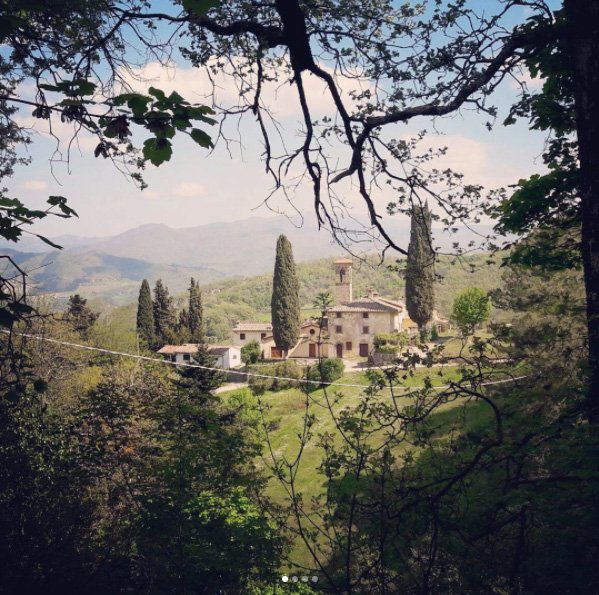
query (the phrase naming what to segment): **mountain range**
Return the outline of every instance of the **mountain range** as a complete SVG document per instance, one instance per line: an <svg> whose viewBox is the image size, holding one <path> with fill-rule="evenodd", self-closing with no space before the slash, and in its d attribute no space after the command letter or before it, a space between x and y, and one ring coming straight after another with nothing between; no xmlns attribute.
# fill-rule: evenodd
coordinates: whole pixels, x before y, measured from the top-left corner
<svg viewBox="0 0 599 595"><path fill-rule="evenodd" d="M343 250L332 239L328 232L307 226L296 228L284 217L252 218L230 223L214 223L188 228L174 229L162 224L143 225L112 237L86 237L67 235L49 238L55 243L62 246L63 250L48 250L48 246L36 238L26 236L17 244L3 242L0 246L0 251L11 256L16 263L28 273L36 293L51 293L65 296L76 292L89 297L97 297L114 304L122 304L135 299L141 280L146 277L151 283L161 277L173 292L183 291L192 276L203 284L227 277L246 277L272 271L277 237L283 232L292 243L296 261L301 262L342 254ZM389 227L390 234L401 244L406 244L409 237L409 221L398 221ZM363 253L377 251L376 243L356 243L356 249ZM447 250L454 241L467 239L454 236L442 243Z"/></svg>

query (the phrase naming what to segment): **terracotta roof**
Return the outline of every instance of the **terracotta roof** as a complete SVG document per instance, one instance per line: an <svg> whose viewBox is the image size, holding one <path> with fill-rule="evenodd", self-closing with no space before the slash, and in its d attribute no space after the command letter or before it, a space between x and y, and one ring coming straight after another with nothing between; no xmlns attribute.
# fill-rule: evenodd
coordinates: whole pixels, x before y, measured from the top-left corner
<svg viewBox="0 0 599 595"><path fill-rule="evenodd" d="M258 331L272 331L272 324L267 322L241 321L240 320L234 328L232 332Z"/></svg>
<svg viewBox="0 0 599 595"><path fill-rule="evenodd" d="M198 344L185 344L181 345L164 345L157 353L169 355L179 353L184 354L195 354L198 350ZM232 347L230 346L212 345L208 345L208 351L213 354L218 355L222 355Z"/></svg>
<svg viewBox="0 0 599 595"><path fill-rule="evenodd" d="M195 354L198 349L198 344L184 344L182 345L166 345L161 348L157 353L164 354L174 354L178 353L189 354Z"/></svg>
<svg viewBox="0 0 599 595"><path fill-rule="evenodd" d="M329 309L329 312L393 312L402 311L404 308L403 304L382 299L383 298L363 297L348 303L338 305Z"/></svg>
<svg viewBox="0 0 599 595"><path fill-rule="evenodd" d="M340 258L333 261L334 264L353 264L353 263L352 259L344 258Z"/></svg>

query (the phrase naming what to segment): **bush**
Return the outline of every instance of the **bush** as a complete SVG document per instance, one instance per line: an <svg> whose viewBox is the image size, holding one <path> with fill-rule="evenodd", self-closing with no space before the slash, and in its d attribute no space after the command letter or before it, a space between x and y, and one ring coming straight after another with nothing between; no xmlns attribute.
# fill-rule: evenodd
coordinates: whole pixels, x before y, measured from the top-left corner
<svg viewBox="0 0 599 595"><path fill-rule="evenodd" d="M303 369L300 365L293 361L286 360L278 363L255 366L248 370L252 373L264 375L270 377L268 378L249 376L248 384L254 394L261 394L267 391L278 391L293 387L298 386L298 381L303 377ZM280 378L287 378L291 380L283 380Z"/></svg>
<svg viewBox="0 0 599 595"><path fill-rule="evenodd" d="M330 383L342 377L344 370L344 364L341 358L329 358L321 360L318 364L310 366L307 373L307 379L316 382L325 382ZM311 382L312 383L306 383L307 390L314 390L320 386Z"/></svg>
<svg viewBox="0 0 599 595"><path fill-rule="evenodd" d="M259 359L262 352L260 344L255 340L249 342L241 348L241 358L243 362L247 365L251 364L255 364Z"/></svg>
<svg viewBox="0 0 599 595"><path fill-rule="evenodd" d="M387 353L396 353L409 344L409 335L405 331L400 332L388 333L381 333L374 336L374 346L376 351ZM387 346L396 348L392 350L386 349L388 350L382 349Z"/></svg>

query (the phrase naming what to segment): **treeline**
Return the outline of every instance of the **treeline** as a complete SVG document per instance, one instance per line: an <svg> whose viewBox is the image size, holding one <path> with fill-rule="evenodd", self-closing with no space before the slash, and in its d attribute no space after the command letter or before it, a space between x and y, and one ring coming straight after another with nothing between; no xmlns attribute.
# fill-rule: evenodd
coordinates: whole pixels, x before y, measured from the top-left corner
<svg viewBox="0 0 599 595"><path fill-rule="evenodd" d="M201 286L202 315L206 340L215 342L231 340L231 331L237 320L270 320L270 311L272 292L272 273L244 279L233 279ZM451 312L453 303L458 294L472 284L488 291L500 287L499 256L494 260L487 254L467 255L461 259L440 256L437 260L435 270L437 277L435 283L435 307L447 318ZM386 297L404 299L405 281L397 270L390 270L385 267L376 267L377 262L373 257L362 263L356 261L354 273L354 295L364 295L370 287ZM320 315L312 306L316 295L330 290L333 279L330 258L296 264L303 317ZM111 327L114 333L125 336L136 329L136 304L113 309L100 323ZM175 312L175 329L177 329L177 311L189 308L189 290L184 294L171 297L171 307ZM495 311L494 318L508 319L508 312ZM393 262L393 267L402 270L406 264Z"/></svg>
<svg viewBox="0 0 599 595"><path fill-rule="evenodd" d="M10 371L2 361L0 412L0 593L168 593L261 592L276 581L284 544L277 523L265 511L266 501L262 493L265 480L252 463L262 450L261 434L250 402L239 397L226 402L212 393L222 380L218 373L194 368L174 371L166 366L120 360L47 342L24 339L18 351L12 354ZM87 307L76 300L72 311L85 314L79 319L72 313L60 320L40 319L29 326L33 333L79 343L94 324L81 329ZM2 347L7 349L6 336L1 335Z"/></svg>
<svg viewBox="0 0 599 595"><path fill-rule="evenodd" d="M166 285L159 278L155 283L153 300L148 281L144 278L140 289L137 308L136 328L140 338L145 346L152 349L158 349L166 344L197 343L203 343L205 337L202 297L198 282L193 278L191 278L188 294L187 307L183 307L177 312L172 298Z"/></svg>

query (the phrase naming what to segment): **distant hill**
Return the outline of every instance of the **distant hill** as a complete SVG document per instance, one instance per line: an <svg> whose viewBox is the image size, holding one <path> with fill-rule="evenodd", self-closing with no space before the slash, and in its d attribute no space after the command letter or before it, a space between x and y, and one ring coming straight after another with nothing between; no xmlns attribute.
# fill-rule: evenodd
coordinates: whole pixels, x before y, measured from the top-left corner
<svg viewBox="0 0 599 595"><path fill-rule="evenodd" d="M174 229L162 224L144 225L112 237L87 238L69 235L50 238L64 248L63 254L98 253L163 265L178 265L212 270L226 276L247 276L270 272L273 268L276 241L279 234L285 234L292 243L296 262L303 262L339 254L343 251L332 239L327 231L317 229L313 222L307 220L302 228L295 228L284 216L267 218L254 217L231 223L215 223L188 228ZM387 225L390 236L401 245L407 245L409 237L409 222L404 219L391 220ZM26 252L48 252L48 246L35 238L25 237L17 244L11 244L7 247ZM463 230L454 236L446 236L434 231L436 238L435 244L445 251L450 250L452 242L459 240L464 244L473 237ZM355 252L363 254L377 252L376 242L359 242L352 246ZM479 226L479 233L488 233L489 227Z"/></svg>
<svg viewBox="0 0 599 595"><path fill-rule="evenodd" d="M30 291L34 294L50 294L54 297L66 299L69 294L79 293L88 298L97 298L109 304L118 305L126 304L136 299L142 279L146 278L152 282L159 278L163 279L173 292L182 292L189 284L189 280L192 275L202 283L207 283L223 277L223 273L204 267L191 267L156 264L132 258L125 258L107 254L95 250L78 252L68 250L45 253L22 253L5 248L4 253L10 255L17 265L27 272Z"/></svg>

